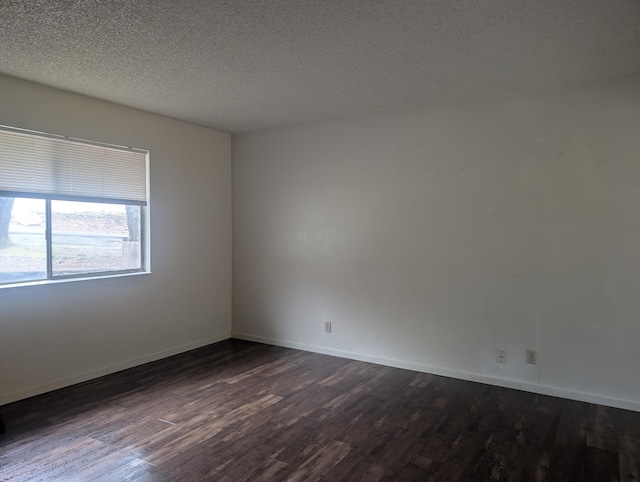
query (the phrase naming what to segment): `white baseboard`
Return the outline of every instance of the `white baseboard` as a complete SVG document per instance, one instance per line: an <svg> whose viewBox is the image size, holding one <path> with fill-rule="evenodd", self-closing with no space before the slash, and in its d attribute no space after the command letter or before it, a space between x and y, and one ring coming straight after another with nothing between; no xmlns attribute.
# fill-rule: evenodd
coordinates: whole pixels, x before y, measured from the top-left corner
<svg viewBox="0 0 640 482"><path fill-rule="evenodd" d="M483 383L506 388L516 389L533 393L558 397L573 400L624 409L640 412L640 402L619 399L564 389L557 387L536 384L514 380L497 378L484 375L447 369L419 364L403 360L382 357L333 349L315 345L304 344L296 342L270 338L254 335L233 332L232 337L237 339L284 347L356 360L437 375L464 380Z"/></svg>
<svg viewBox="0 0 640 482"><path fill-rule="evenodd" d="M105 367L100 369L94 370L33 387L23 390L5 395L0 396L0 406L20 400L93 379L164 358L215 343L231 338L231 333L227 332L216 336L147 355Z"/></svg>
<svg viewBox="0 0 640 482"><path fill-rule="evenodd" d="M640 412L640 402L619 399L586 393L568 390L561 388L492 377L484 375L430 366L407 361L339 350L313 345L309 345L296 342L234 332L223 334L116 364L100 369L87 372L5 395L0 396L0 406L20 400L117 372L228 339L233 338L334 356L443 376L546 395Z"/></svg>

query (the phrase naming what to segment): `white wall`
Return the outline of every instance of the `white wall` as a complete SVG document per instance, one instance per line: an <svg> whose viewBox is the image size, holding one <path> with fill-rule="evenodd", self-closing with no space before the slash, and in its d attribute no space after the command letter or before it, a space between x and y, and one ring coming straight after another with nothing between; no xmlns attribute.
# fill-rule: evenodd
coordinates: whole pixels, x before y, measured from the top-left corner
<svg viewBox="0 0 640 482"><path fill-rule="evenodd" d="M231 187L230 136L225 133L7 77L0 76L0 124L146 149L150 150L151 274L135 277L0 289L0 405L21 398L227 338L231 331Z"/></svg>
<svg viewBox="0 0 640 482"><path fill-rule="evenodd" d="M233 136L234 336L416 369L640 410L640 348L640 78L636 77L549 91L505 96L492 100L321 122ZM539 365L525 364L525 348L538 349ZM499 366L495 361L495 348L508 349L508 364ZM333 333L323 333L325 320L333 322Z"/></svg>

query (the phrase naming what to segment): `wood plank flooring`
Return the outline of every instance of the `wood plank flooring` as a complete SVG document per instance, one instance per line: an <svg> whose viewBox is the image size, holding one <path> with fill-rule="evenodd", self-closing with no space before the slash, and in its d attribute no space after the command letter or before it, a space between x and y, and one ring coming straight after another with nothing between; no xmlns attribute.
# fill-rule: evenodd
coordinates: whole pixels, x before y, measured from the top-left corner
<svg viewBox="0 0 640 482"><path fill-rule="evenodd" d="M0 435L0 481L53 480L88 481L242 481L246 480L327 481L427 480L442 481L591 481L640 480L640 413L544 396L328 356L235 340L226 341L54 392L0 407L7 433Z"/></svg>

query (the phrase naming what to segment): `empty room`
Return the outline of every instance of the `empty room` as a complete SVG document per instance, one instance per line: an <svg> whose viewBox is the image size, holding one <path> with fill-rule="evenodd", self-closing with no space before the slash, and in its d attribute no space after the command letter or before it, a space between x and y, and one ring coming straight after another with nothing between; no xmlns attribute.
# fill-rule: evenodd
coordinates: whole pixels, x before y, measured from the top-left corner
<svg viewBox="0 0 640 482"><path fill-rule="evenodd" d="M636 0L394 1L4 0L0 2L0 480L141 481L357 481L623 481L640 480L640 3Z"/></svg>

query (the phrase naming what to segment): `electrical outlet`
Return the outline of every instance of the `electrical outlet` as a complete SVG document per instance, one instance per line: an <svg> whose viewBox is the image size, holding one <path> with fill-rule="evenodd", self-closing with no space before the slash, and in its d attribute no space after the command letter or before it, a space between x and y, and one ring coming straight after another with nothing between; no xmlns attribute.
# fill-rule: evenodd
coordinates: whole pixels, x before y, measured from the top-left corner
<svg viewBox="0 0 640 482"><path fill-rule="evenodd" d="M507 351L505 350L496 349L496 363L501 364L506 364L507 362Z"/></svg>
<svg viewBox="0 0 640 482"><path fill-rule="evenodd" d="M527 349L526 352L526 363L529 364L537 364L537 355L536 350L531 349Z"/></svg>
<svg viewBox="0 0 640 482"><path fill-rule="evenodd" d="M325 332L327 333L331 333L332 329L331 322L329 321L330 322L325 322Z"/></svg>

